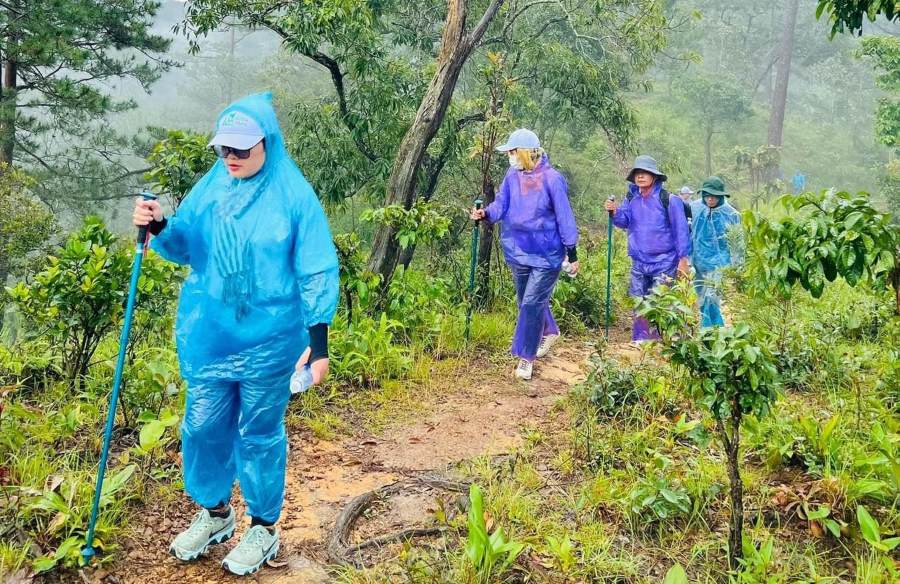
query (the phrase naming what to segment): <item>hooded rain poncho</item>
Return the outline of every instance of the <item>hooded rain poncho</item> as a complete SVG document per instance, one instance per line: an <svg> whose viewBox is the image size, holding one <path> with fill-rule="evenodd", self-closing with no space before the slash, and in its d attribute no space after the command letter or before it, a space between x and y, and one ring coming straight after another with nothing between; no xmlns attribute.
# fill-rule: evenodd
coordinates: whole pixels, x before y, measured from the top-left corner
<svg viewBox="0 0 900 584"><path fill-rule="evenodd" d="M338 300L338 262L325 214L314 192L287 152L269 94L255 94L233 103L218 118L236 110L255 120L264 131L265 162L258 174L246 179L233 179L220 159L193 188L151 246L168 260L192 267L181 292L175 330L181 373L188 385L186 410L182 426L185 485L189 494L203 507L213 507L229 499L234 478L238 476L250 515L275 522L282 505L287 445L283 419L290 393L289 380L296 361L309 344L308 328L319 323L331 324Z"/></svg>
<svg viewBox="0 0 900 584"><path fill-rule="evenodd" d="M721 313L721 269L732 265L734 258L726 235L731 227L740 223L740 216L736 210L726 202L724 197L718 197L720 203L714 208L708 207L704 201L695 201L692 205L693 222L692 233L692 262L696 272L695 283L701 314L701 327L721 326L725 323Z"/></svg>

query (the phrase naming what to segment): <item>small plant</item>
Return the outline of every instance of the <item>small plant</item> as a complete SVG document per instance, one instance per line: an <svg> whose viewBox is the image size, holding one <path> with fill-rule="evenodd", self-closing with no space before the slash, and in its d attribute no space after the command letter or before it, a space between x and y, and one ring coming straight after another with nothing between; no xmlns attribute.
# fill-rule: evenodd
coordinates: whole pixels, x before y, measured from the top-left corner
<svg viewBox="0 0 900 584"><path fill-rule="evenodd" d="M667 458L658 455L654 457L653 468L649 472L650 476L642 477L629 495L630 505L629 509L633 517L643 522L661 521L690 514L692 506L691 500L686 490L672 480L665 472L671 463Z"/></svg>
<svg viewBox="0 0 900 584"><path fill-rule="evenodd" d="M716 327L697 330L697 324L692 305L693 295L688 283L681 283L673 287L661 286L639 301L635 311L659 328L663 341L664 353L674 365L682 367L690 374L689 390L693 398L711 413L716 423L717 436L725 451L730 484L731 516L729 531L729 564L732 570L737 570L742 553L743 511L743 486L740 475L741 424L744 417L750 414L760 418L768 413L777 396L778 378L771 351L754 337L746 324L739 324L732 328Z"/></svg>
<svg viewBox="0 0 900 584"><path fill-rule="evenodd" d="M578 562L574 552L575 548L571 539L567 534L561 537L547 536L545 539L547 551L553 559L554 566L561 574L569 574Z"/></svg>
<svg viewBox="0 0 900 584"><path fill-rule="evenodd" d="M857 518L863 538L876 550L885 553L890 552L900 544L900 537L895 537L883 538L881 528L877 520L868 512L864 506L861 505L857 507Z"/></svg>
<svg viewBox="0 0 900 584"><path fill-rule="evenodd" d="M785 581L785 575L774 570L775 558L775 549L773 537L769 537L757 548L749 538L743 539L743 554L740 562L741 567L736 579L731 581L741 584L780 584Z"/></svg>
<svg viewBox="0 0 900 584"><path fill-rule="evenodd" d="M470 489L469 500L470 506L468 514L468 535L465 547L465 554L475 575L475 581L481 584L496 582L499 577L516 559L525 547L523 543L513 540L507 540L502 528L498 526L489 536L485 519L483 495L479 487L473 483Z"/></svg>

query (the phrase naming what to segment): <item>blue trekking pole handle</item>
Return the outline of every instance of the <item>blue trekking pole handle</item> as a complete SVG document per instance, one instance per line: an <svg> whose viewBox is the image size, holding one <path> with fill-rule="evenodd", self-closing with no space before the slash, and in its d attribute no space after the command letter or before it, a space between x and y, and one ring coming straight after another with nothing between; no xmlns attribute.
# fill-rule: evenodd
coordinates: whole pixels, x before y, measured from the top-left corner
<svg viewBox="0 0 900 584"><path fill-rule="evenodd" d="M469 307L467 313L464 338L467 345L468 344L470 333L470 325L474 303L475 281L477 254L478 250L479 230L477 219L473 228L470 258L470 267L469 290L470 294L469 303ZM476 199L474 202L476 210L480 210L484 202L480 199Z"/></svg>
<svg viewBox="0 0 900 584"><path fill-rule="evenodd" d="M84 546L81 553L86 565L89 564L95 553L93 542L98 515L112 432L114 427L115 417L132 320L138 283L143 257L147 248L149 231L148 226L139 226L135 253L119 345L119 349L111 392L103 443L89 524ZM157 196L147 191L140 194L145 201L156 200Z"/></svg>
<svg viewBox="0 0 900 584"><path fill-rule="evenodd" d="M607 261L607 273L605 325L605 338L607 342L609 338L609 329L611 313L611 275L613 251L613 211L608 211L608 218ZM611 194L607 201L615 201L615 197Z"/></svg>

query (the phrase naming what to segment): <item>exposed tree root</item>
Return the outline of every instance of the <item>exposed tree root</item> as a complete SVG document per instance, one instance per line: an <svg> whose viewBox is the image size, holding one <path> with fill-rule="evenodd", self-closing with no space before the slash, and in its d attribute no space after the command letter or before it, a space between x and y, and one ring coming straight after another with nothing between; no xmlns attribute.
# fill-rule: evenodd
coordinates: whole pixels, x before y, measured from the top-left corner
<svg viewBox="0 0 900 584"><path fill-rule="evenodd" d="M388 498L416 486L426 486L439 490L462 493L467 492L469 488L469 483L449 480L439 476L419 476L398 481L358 496L351 500L339 515L329 536L327 550L330 561L337 564L365 567L367 563L360 553L365 550L422 537L432 537L443 533L446 527L410 528L374 538L355 544L349 544L349 538L359 517L376 501Z"/></svg>

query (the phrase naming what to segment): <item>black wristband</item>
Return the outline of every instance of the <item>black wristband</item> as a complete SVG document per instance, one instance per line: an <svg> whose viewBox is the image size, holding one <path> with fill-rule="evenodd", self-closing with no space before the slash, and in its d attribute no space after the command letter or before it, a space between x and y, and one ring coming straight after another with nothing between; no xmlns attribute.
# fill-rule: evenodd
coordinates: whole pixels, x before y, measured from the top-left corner
<svg viewBox="0 0 900 584"><path fill-rule="evenodd" d="M166 226L168 222L167 218L163 217L163 219L159 221L153 220L149 223L148 228L151 234L155 235L159 235Z"/></svg>
<svg viewBox="0 0 900 584"><path fill-rule="evenodd" d="M319 323L309 328L310 343L311 353L308 362L310 364L320 359L328 358L328 325L324 323Z"/></svg>
<svg viewBox="0 0 900 584"><path fill-rule="evenodd" d="M578 261L577 250L577 246L573 246L566 248L567 258L570 263L574 263Z"/></svg>

